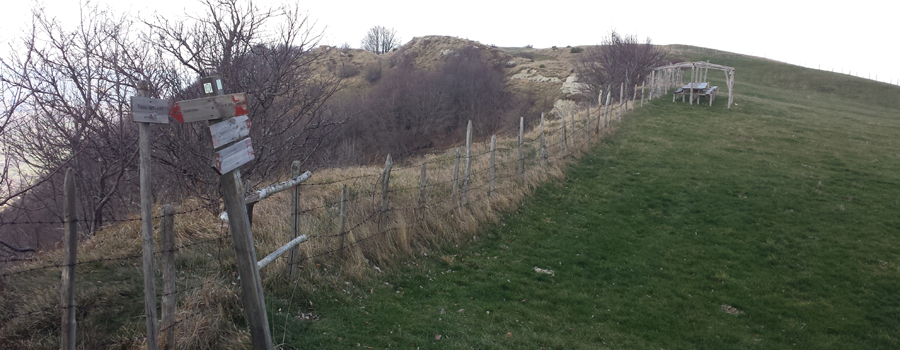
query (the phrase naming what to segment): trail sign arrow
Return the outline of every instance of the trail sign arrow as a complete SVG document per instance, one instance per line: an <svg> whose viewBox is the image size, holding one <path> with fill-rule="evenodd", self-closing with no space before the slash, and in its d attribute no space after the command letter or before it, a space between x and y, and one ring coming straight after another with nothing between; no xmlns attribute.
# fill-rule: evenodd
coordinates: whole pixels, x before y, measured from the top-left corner
<svg viewBox="0 0 900 350"><path fill-rule="evenodd" d="M250 131L251 123L247 115L230 118L209 126L212 141L214 149L217 149L232 142L236 141L249 135Z"/></svg>
<svg viewBox="0 0 900 350"><path fill-rule="evenodd" d="M131 96L131 104L133 115L133 119L135 122L158 123L166 124L169 122L167 112L171 107L171 103L167 100L154 98L135 96Z"/></svg>
<svg viewBox="0 0 900 350"><path fill-rule="evenodd" d="M173 118L182 123L186 123L200 121L218 119L244 115L248 113L246 101L246 95L243 93L215 96L196 99L179 101L174 106L169 113Z"/></svg>
<svg viewBox="0 0 900 350"><path fill-rule="evenodd" d="M248 137L216 152L213 165L220 174L225 174L254 159L255 157L250 138Z"/></svg>

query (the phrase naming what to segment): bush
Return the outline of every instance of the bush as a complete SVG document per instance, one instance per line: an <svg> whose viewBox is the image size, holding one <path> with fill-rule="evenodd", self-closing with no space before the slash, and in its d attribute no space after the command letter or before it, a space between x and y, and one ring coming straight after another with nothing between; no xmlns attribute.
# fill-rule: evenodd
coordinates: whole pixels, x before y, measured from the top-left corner
<svg viewBox="0 0 900 350"><path fill-rule="evenodd" d="M358 67L354 65L342 64L339 71L339 77L342 78L349 78L357 75L361 72L360 71Z"/></svg>
<svg viewBox="0 0 900 350"><path fill-rule="evenodd" d="M583 52L584 50L583 48L579 47L573 47L570 49L570 53L574 53L572 54Z"/></svg>
<svg viewBox="0 0 900 350"><path fill-rule="evenodd" d="M542 64L538 67L541 68L545 68L547 67L543 64Z"/></svg>
<svg viewBox="0 0 900 350"><path fill-rule="evenodd" d="M528 59L533 60L534 58L534 54L530 52L518 52L520 53L516 53L514 56Z"/></svg>
<svg viewBox="0 0 900 350"><path fill-rule="evenodd" d="M554 51L557 51L558 50L557 46L552 46L552 48L550 48Z"/></svg>
<svg viewBox="0 0 900 350"><path fill-rule="evenodd" d="M364 73L364 77L368 82L373 83L381 78L382 74L382 70L380 62L375 62L365 67Z"/></svg>
<svg viewBox="0 0 900 350"><path fill-rule="evenodd" d="M526 48L530 49L533 48L533 45L529 44L530 45L525 45L525 49Z"/></svg>

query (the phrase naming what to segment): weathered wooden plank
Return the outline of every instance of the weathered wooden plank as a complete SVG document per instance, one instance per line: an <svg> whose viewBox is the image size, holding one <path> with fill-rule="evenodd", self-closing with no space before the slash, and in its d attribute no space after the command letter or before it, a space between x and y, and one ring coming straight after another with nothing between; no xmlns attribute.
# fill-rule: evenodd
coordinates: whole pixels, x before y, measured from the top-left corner
<svg viewBox="0 0 900 350"><path fill-rule="evenodd" d="M249 137L220 150L215 153L214 161L213 165L220 174L225 174L236 169L240 166L247 163L255 158L251 140Z"/></svg>
<svg viewBox="0 0 900 350"><path fill-rule="evenodd" d="M245 197L245 202L248 204L258 202L275 194L295 187L309 179L312 175L310 171L307 171L302 174L286 181L279 183L267 186L252 193Z"/></svg>
<svg viewBox="0 0 900 350"><path fill-rule="evenodd" d="M169 113L173 118L182 123L186 123L209 120L221 119L248 114L246 95L242 93L227 95L221 95L189 100L177 101Z"/></svg>
<svg viewBox="0 0 900 350"><path fill-rule="evenodd" d="M230 143L244 138L250 135L251 122L248 116L244 115L226 119L220 122L210 124L209 128L214 149L217 149Z"/></svg>
<svg viewBox="0 0 900 350"><path fill-rule="evenodd" d="M172 103L168 100L139 96L131 96L131 105L133 117L133 122L154 123L168 124L169 120L168 112L171 108Z"/></svg>

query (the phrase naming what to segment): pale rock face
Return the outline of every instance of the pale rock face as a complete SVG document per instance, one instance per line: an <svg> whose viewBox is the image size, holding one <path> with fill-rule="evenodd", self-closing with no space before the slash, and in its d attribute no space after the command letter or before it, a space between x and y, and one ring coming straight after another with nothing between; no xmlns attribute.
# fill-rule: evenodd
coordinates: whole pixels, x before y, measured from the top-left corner
<svg viewBox="0 0 900 350"><path fill-rule="evenodd" d="M537 82L545 82L558 83L562 81L555 77L546 77L542 75L536 73L537 71L533 69L529 69L518 73L510 77L510 79L516 79L529 80Z"/></svg>
<svg viewBox="0 0 900 350"><path fill-rule="evenodd" d="M570 100L556 100L553 108L549 114L554 115L558 118L562 117L567 116L570 111L574 111L578 108L575 102Z"/></svg>
<svg viewBox="0 0 900 350"><path fill-rule="evenodd" d="M576 95L581 94L588 91L588 86L583 83L579 83L577 75L573 74L566 78L566 81L562 85L560 89L564 94L569 95Z"/></svg>

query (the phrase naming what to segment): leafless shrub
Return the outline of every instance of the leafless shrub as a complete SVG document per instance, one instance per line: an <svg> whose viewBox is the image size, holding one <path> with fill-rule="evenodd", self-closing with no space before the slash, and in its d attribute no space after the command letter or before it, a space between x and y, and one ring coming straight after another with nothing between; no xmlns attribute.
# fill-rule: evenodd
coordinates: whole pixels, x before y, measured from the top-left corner
<svg viewBox="0 0 900 350"><path fill-rule="evenodd" d="M381 78L382 74L382 68L380 62L374 62L368 65L364 69L364 77L368 82L373 83L377 81Z"/></svg>
<svg viewBox="0 0 900 350"><path fill-rule="evenodd" d="M433 71L417 70L409 64L402 63L384 75L366 96L360 111L363 115L354 123L345 127L341 132L342 142L364 148L370 161L389 153L396 159L435 148L442 148L457 142L463 137L467 120L473 120L477 137L485 138L505 127L513 126L514 111L520 102L506 87L502 68L489 63L479 50L470 47L458 50L456 55L449 56L443 66Z"/></svg>
<svg viewBox="0 0 900 350"><path fill-rule="evenodd" d="M357 66L350 64L342 64L339 71L339 77L343 79L353 77L360 74L360 70Z"/></svg>
<svg viewBox="0 0 900 350"><path fill-rule="evenodd" d="M665 57L663 49L652 44L649 37L644 43L640 43L636 36L622 36L613 30L609 36L604 38L600 46L589 47L585 52L579 55L579 59L576 63L576 70L581 81L589 86L592 95L596 96L600 90L615 91L623 84L629 89L625 96L632 96L633 85L638 84L645 79L653 68L662 64ZM618 98L618 94L614 93L613 97Z"/></svg>

